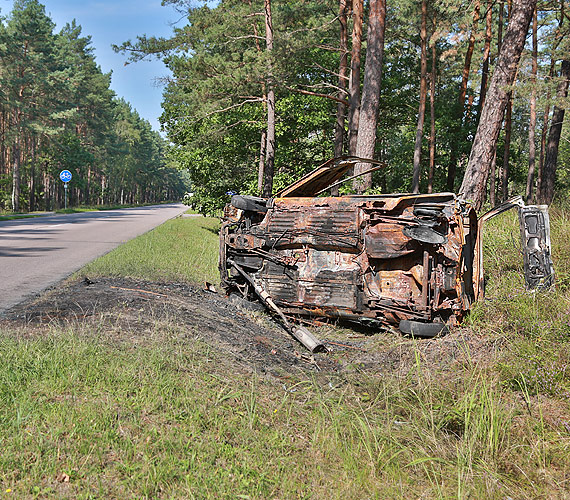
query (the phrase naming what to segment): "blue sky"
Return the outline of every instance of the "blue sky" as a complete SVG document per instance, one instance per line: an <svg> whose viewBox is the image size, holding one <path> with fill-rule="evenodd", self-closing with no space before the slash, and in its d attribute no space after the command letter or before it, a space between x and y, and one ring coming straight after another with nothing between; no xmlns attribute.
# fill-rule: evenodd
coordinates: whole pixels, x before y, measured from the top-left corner
<svg viewBox="0 0 570 500"><path fill-rule="evenodd" d="M162 88L155 79L169 75L168 71L162 62L154 60L149 62L143 61L125 66L126 57L113 52L111 44L118 44L142 34L168 36L172 33L172 23L180 20L180 15L171 7L163 7L160 0L39 0L45 7L47 13L56 24L57 31L74 19L82 26L82 35L91 35L96 59L104 72L112 71L112 88L116 94L131 103L141 116L149 121L155 130L159 130L158 118L161 113ZM0 0L0 13L5 16L12 10L12 0Z"/></svg>

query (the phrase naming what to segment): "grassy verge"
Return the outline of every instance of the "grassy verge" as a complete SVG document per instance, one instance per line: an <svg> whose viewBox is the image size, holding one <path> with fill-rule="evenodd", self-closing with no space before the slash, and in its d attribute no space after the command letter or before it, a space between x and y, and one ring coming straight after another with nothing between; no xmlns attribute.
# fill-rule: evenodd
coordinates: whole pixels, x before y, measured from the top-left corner
<svg viewBox="0 0 570 500"><path fill-rule="evenodd" d="M0 215L0 221L5 220L13 220L24 219L40 217L46 214L15 214L13 215Z"/></svg>
<svg viewBox="0 0 570 500"><path fill-rule="evenodd" d="M67 208L68 209L57 209L53 212L30 213L26 214L0 213L0 220L8 220L30 218L42 216L50 213L65 214L69 214L99 211L117 210L121 209L155 205L160 203L144 203L146 204L104 205L90 205ZM195 213L190 210L186 213ZM171 202L163 202L166 203L173 203Z"/></svg>
<svg viewBox="0 0 570 500"><path fill-rule="evenodd" d="M456 333L452 366L442 356L446 339L426 342L403 340L387 352L394 358L412 355L404 369L352 373L342 377L331 374L310 379L296 374L277 382L239 371L233 362L171 321L157 321L145 342L130 342L126 331L122 342L110 342L103 323L77 324L66 329L52 328L32 335L27 331L0 331L0 496L19 498L312 498L316 499L405 498L568 498L570 494L570 322L569 278L570 232L567 212L552 212L552 235L558 284L554 291L528 294L524 289L516 215L506 214L490 223L485 248L489 300L476 306L464 327ZM85 270L85 274L114 274L153 279L215 280L216 219L177 218L98 260ZM484 339L484 349L471 353L469 339Z"/></svg>
<svg viewBox="0 0 570 500"><path fill-rule="evenodd" d="M241 375L201 341L188 342L188 336L171 324L157 324L152 339L142 346L109 344L102 333L86 329L52 330L46 338L4 338L0 351L0 424L3 451L0 457L0 483L4 496L78 498L326 498L349 499L372 498L530 498L563 496L570 440L563 424L554 424L545 417L549 406L523 390L520 402L516 392L498 383L496 377L475 366L442 381L419 360L414 370L404 376L360 376L339 385L299 379L276 384L253 375Z"/></svg>
<svg viewBox="0 0 570 500"><path fill-rule="evenodd" d="M219 220L214 218L193 217L174 219L153 230L130 241L113 251L83 268L80 274L88 276L123 276L151 280L164 280L198 282L204 281L219 282L217 264Z"/></svg>

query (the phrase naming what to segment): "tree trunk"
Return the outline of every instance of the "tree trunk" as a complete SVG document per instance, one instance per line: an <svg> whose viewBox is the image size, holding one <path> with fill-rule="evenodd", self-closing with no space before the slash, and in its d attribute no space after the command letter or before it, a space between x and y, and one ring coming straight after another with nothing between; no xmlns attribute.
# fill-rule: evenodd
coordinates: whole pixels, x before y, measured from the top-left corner
<svg viewBox="0 0 570 500"><path fill-rule="evenodd" d="M261 135L260 146L260 150L258 164L258 191L259 195L263 195L263 185L264 175L265 159L266 139L267 131L263 130Z"/></svg>
<svg viewBox="0 0 570 500"><path fill-rule="evenodd" d="M465 101L472 57L473 54L480 15L480 0L476 0L473 15L473 23L465 58L459 95L458 104L456 111L455 139L451 145L450 160L448 168L447 183L447 191L454 191L455 180L457 168L458 154L457 142L462 131L463 125L463 120L465 112Z"/></svg>
<svg viewBox="0 0 570 500"><path fill-rule="evenodd" d="M257 193L261 196L263 196L264 186L265 158L266 153L267 129L262 131L260 143L260 151L258 163L258 176ZM257 27L257 23L253 22L252 26L255 39L256 48L258 53L262 53L262 48L260 43L260 39ZM264 111L267 112L267 102L266 83L262 82L262 102ZM247 3L252 6L251 0Z"/></svg>
<svg viewBox="0 0 570 500"><path fill-rule="evenodd" d="M13 156L12 186L12 208L13 212L20 212L20 169L21 163L20 140L19 134L14 141L14 145L12 150Z"/></svg>
<svg viewBox="0 0 570 500"><path fill-rule="evenodd" d="M270 64L267 81L267 139L266 154L264 174L264 183L263 196L268 197L272 196L274 171L275 151L275 95L271 61ZM265 9L266 39L266 49L270 56L273 50L273 33L271 9L271 0L264 0Z"/></svg>
<svg viewBox="0 0 570 500"><path fill-rule="evenodd" d="M489 200L492 208L496 205L497 188L496 183L497 179L496 164L496 150L497 146L496 143L493 152L493 157L490 170L489 193ZM501 50L503 35L504 13L504 2L501 0L498 5L499 10L498 21L497 46L497 58ZM482 113L482 105L480 111ZM485 98L486 96L486 90L485 92Z"/></svg>
<svg viewBox="0 0 570 500"><path fill-rule="evenodd" d="M497 56L500 52L502 47L503 33L504 19L504 1L502 0L500 1L499 2L499 16L498 21L497 42L497 46L498 52Z"/></svg>
<svg viewBox="0 0 570 500"><path fill-rule="evenodd" d="M340 38L339 47L340 51L339 74L339 82L338 84L340 91L339 97L343 98L346 96L348 63L348 33L347 22L348 0L340 0L339 5ZM334 156L338 158L343 154L344 148L345 126L346 104L338 101L337 108L335 129L334 152ZM331 189L331 196L338 196L340 187L336 186Z"/></svg>
<svg viewBox="0 0 570 500"><path fill-rule="evenodd" d="M92 182L92 170L91 165L88 166L87 175L87 179L85 193L85 204L89 206L91 201L91 193L90 193ZM142 200L145 201L147 200Z"/></svg>
<svg viewBox="0 0 570 500"><path fill-rule="evenodd" d="M508 182L510 170L509 166L510 160L510 149L512 133L512 117L513 95L512 91L508 91L508 99L504 121L504 139L503 160L501 172L501 184L502 202L505 202L508 198ZM512 0L507 0L508 18L508 23L510 23L512 14ZM516 73L515 75L515 81L516 79Z"/></svg>
<svg viewBox="0 0 570 500"><path fill-rule="evenodd" d="M531 93L530 100L530 107L529 130L528 136L529 142L529 165L525 195L526 203L531 205L533 197L533 191L535 167L536 148L535 141L536 119L536 89L538 65L538 40L537 33L538 27L536 7L533 16L532 39L533 46L532 51Z"/></svg>
<svg viewBox="0 0 570 500"><path fill-rule="evenodd" d="M541 191L539 194L539 202L542 204L549 204L553 202L556 174L558 151L565 111L564 107L554 106L548 140L546 148L543 177L542 178ZM561 72L561 79L557 87L557 100L564 100L568 95L568 91L570 80L570 60L566 59L562 61Z"/></svg>
<svg viewBox="0 0 570 500"><path fill-rule="evenodd" d="M376 130L381 87L386 11L386 0L370 0L367 42L366 63L357 140L356 156L373 159L376 137ZM370 173L355 179L354 187L359 194L372 186L372 177ZM370 168L370 164L360 163L355 165L355 175Z"/></svg>
<svg viewBox="0 0 570 500"><path fill-rule="evenodd" d="M436 72L437 50L436 44L434 41L432 48L432 63L430 79L430 126L429 149L429 167L427 193L432 193L433 189L433 183L435 167L436 132L435 127L435 88ZM436 25L436 18L434 13L433 26L433 30L435 33Z"/></svg>
<svg viewBox="0 0 570 500"><path fill-rule="evenodd" d="M36 145L34 139L31 139L30 144L31 152L30 150L31 156L30 170L29 187L30 191L29 196L29 211L32 212L36 209L36 203L35 192L36 188L35 181L36 173L35 175Z"/></svg>
<svg viewBox="0 0 570 500"><path fill-rule="evenodd" d="M340 51L339 74L339 80L338 84L341 98L345 97L347 85L348 55L347 5L347 0L340 0L339 11L340 35L340 42L339 47ZM337 106L335 132L334 153L335 157L340 157L343 153L345 125L346 105L338 101Z"/></svg>
<svg viewBox="0 0 570 500"><path fill-rule="evenodd" d="M468 48L466 53L464 66L462 74L462 80L459 100L462 110L464 109L465 101L472 57L474 50L478 28L478 24L480 17L480 0L476 0L474 8L473 19L473 24L469 40Z"/></svg>
<svg viewBox="0 0 570 500"><path fill-rule="evenodd" d="M493 158L491 164L490 171L489 194L489 199L491 207L495 207L496 203L496 148L494 151Z"/></svg>
<svg viewBox="0 0 570 500"><path fill-rule="evenodd" d="M542 190L542 181L544 169L544 159L546 148L546 143L548 132L551 93L549 88L547 92L545 108L544 107L543 121L541 133L541 146L539 160L539 164L537 180L537 200ZM552 56L549 74L549 79L553 79L554 74L555 65L556 61Z"/></svg>
<svg viewBox="0 0 570 500"><path fill-rule="evenodd" d="M418 116L416 134L413 162L413 169L412 192L419 193L419 188L421 169L421 154L426 101L427 89L427 0L422 0L421 9L421 26L420 31L421 45L420 68L420 90Z"/></svg>
<svg viewBox="0 0 570 500"><path fill-rule="evenodd" d="M504 140L503 161L501 176L501 184L502 202L506 201L508 198L508 187L509 169L510 147L512 131L512 92L508 92L508 97L507 108L504 123L505 136Z"/></svg>
<svg viewBox="0 0 570 500"><path fill-rule="evenodd" d="M479 117L480 117L486 96L488 76L489 70L492 34L492 10L493 4L492 0L489 0L487 4L486 22L485 41L484 43L483 60L479 104Z"/></svg>
<svg viewBox="0 0 570 500"><path fill-rule="evenodd" d="M349 113L348 117L349 125L349 155L355 155L356 151L360 112L360 66L362 39L363 9L363 0L352 0L353 20L352 45L351 54L351 66L349 88Z"/></svg>
<svg viewBox="0 0 570 500"><path fill-rule="evenodd" d="M472 200L476 209L480 209L484 199L487 180L503 116L508 100L508 89L514 82L520 57L537 0L519 0L515 4L509 24L507 28L494 73L491 79L480 121L474 140L466 171L462 182L461 191L466 199Z"/></svg>

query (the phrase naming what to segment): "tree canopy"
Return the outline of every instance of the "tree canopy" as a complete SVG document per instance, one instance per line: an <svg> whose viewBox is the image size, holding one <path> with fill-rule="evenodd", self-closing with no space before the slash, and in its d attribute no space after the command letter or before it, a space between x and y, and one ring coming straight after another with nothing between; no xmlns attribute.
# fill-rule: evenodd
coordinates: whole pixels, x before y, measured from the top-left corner
<svg viewBox="0 0 570 500"><path fill-rule="evenodd" d="M146 57L160 57L173 73L165 89L161 121L172 144L171 159L189 172L194 188L193 205L204 211L212 211L227 202L227 193L261 194L260 178L266 163L269 90L275 91L275 173L272 192L334 155L338 110L349 115L362 105L372 109L366 96L366 65L381 65L372 99L377 99L377 118L373 157L386 162L388 167L374 173L366 192L459 191L482 113L489 86L501 52L512 49L511 12L520 1L438 0L388 2L385 9L377 2L337 0L221 0L217 2L164 1L179 10L184 16L169 38L143 36L115 47L133 61ZM537 5L536 21L526 33L527 22L518 24L524 44L520 58L502 58L515 64L513 79L499 85L506 102L488 158L487 177L480 194L493 204L511 194L524 194L529 181L540 199L549 203L554 195L562 197L569 191L570 147L568 124L562 124L556 148L557 170L543 167L554 110L558 121L567 103L567 73L562 70L570 52L568 6L565 0L541 1ZM267 36L267 5L271 7L272 37L270 51ZM345 121L342 151L349 154L349 124ZM363 9L362 49L359 45L358 17ZM529 166L531 150L536 152L536 174ZM381 37L375 35L373 22L386 27ZM534 148L529 147L529 127L536 133L532 135ZM362 57L362 73L354 64ZM349 88L354 79L358 88ZM533 32L537 41L533 50ZM530 96L535 95L532 109Z"/></svg>

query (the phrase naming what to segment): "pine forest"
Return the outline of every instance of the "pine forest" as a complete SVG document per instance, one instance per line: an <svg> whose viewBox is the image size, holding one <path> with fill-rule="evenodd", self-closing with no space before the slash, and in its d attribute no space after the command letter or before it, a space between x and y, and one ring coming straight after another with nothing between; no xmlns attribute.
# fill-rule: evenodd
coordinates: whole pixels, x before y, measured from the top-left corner
<svg viewBox="0 0 570 500"><path fill-rule="evenodd" d="M64 206L64 185L59 179L59 171L66 169L72 173L73 179L69 186L70 205L101 205L150 203L176 199L180 200L188 188L187 176L177 169L167 157L167 142L124 100L116 96L110 88L111 75L103 73L96 62L90 37L83 35L81 27L73 20L57 33L53 22L37 0L15 0L12 11L0 20L0 211L20 211L51 210Z"/></svg>

